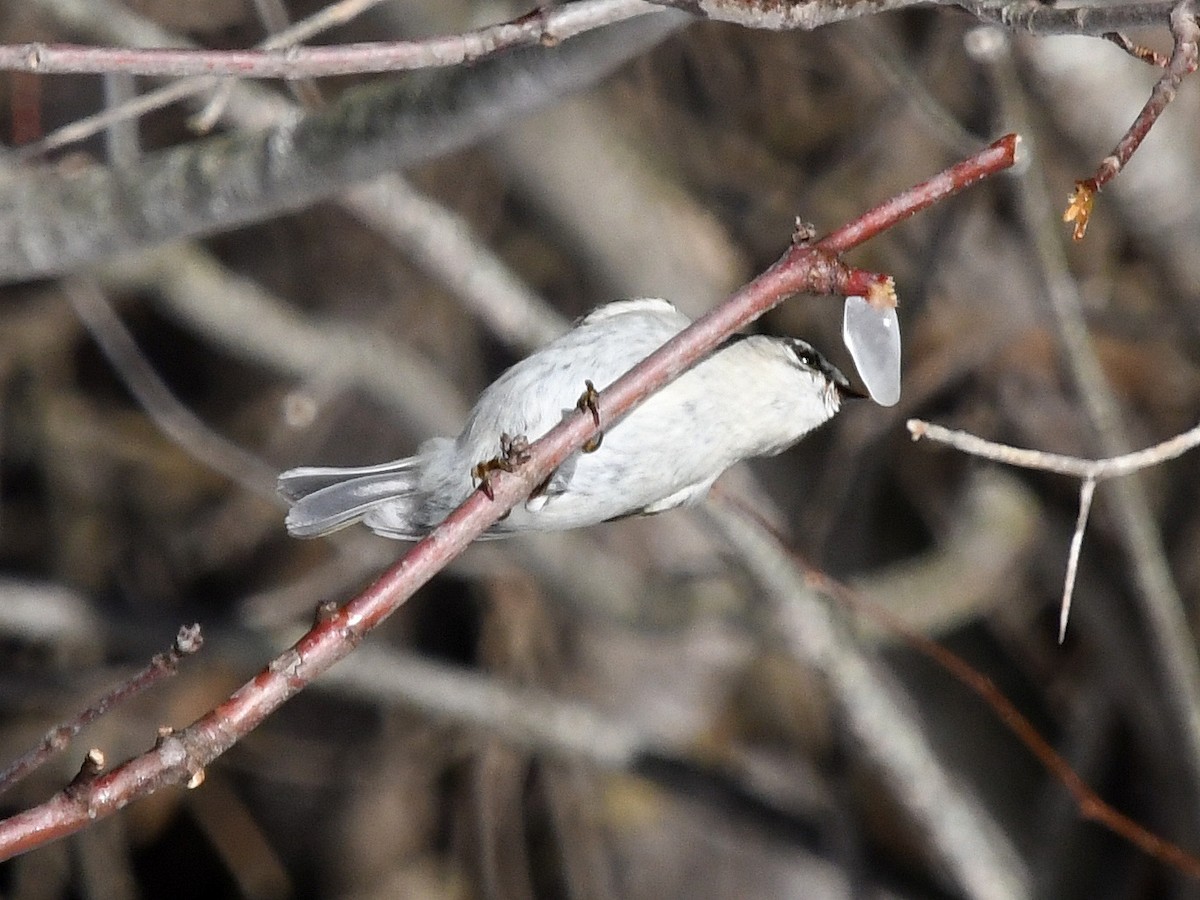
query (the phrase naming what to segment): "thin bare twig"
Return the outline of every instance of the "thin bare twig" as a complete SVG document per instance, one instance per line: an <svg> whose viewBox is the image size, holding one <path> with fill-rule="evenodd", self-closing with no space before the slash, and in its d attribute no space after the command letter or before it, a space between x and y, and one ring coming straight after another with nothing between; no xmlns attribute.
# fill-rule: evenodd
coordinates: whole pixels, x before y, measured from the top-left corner
<svg viewBox="0 0 1200 900"><path fill-rule="evenodd" d="M1138 471L1176 458L1200 445L1200 425L1156 445L1142 450L1103 459L1087 459L1035 450L1019 448L987 440L966 432L952 429L917 419L909 419L907 427L914 441L926 439L949 446L966 453L1017 467L1044 471L1098 481L1131 474Z"/></svg>
<svg viewBox="0 0 1200 900"><path fill-rule="evenodd" d="M1200 444L1200 425L1150 448L1106 459L1092 460L1014 447L986 440L966 432L946 428L916 419L909 419L907 427L914 441L924 438L950 446L962 452L1014 466L1074 476L1081 479L1079 511L1071 542L1060 610L1059 642L1064 640L1073 594L1082 542L1091 507L1096 484L1104 479L1126 475L1178 457Z"/></svg>
<svg viewBox="0 0 1200 900"><path fill-rule="evenodd" d="M177 672L180 659L198 651L204 643L199 624L181 627L171 648L167 651L155 655L146 666L113 688L72 718L50 729L40 744L19 757L0 772L0 795L45 763L51 756L65 748L74 737L88 725L114 708Z"/></svg>
<svg viewBox="0 0 1200 900"><path fill-rule="evenodd" d="M577 411L530 446L528 461L491 479L491 500L478 490L366 590L319 620L310 631L229 698L182 731L163 735L153 749L100 776L75 795L60 793L39 806L0 822L0 858L7 858L76 831L167 785L200 783L206 766L256 727L277 708L344 657L487 528L535 489L547 476L600 429L591 412ZM866 214L863 225L850 224L815 244L794 244L774 265L600 393L596 406L601 426L608 427L716 347L729 336L793 293L846 293L850 284L880 289L889 279L847 268L836 256L931 204L1014 164L1017 138L1011 134L972 157Z"/></svg>
<svg viewBox="0 0 1200 900"><path fill-rule="evenodd" d="M272 48L222 51L184 48L114 48L40 43L0 46L0 70L31 72L41 74L95 74L116 71L137 75L170 77L223 75L244 78L273 78L294 79L446 67L472 63L513 47L534 45L553 46L593 29L657 11L654 5L639 0L588 0L559 7L540 7L518 19L468 32L413 41L355 43L315 47L283 46L294 38L277 35Z"/></svg>
<svg viewBox="0 0 1200 900"><path fill-rule="evenodd" d="M1200 798L1200 661L1180 594L1163 546L1160 530L1142 482L1136 473L1115 482L1109 490L1120 545L1128 558L1140 616L1146 623L1152 658L1161 675L1160 693L1179 732L1180 760L1184 770L1181 787L1193 798ZM1068 264L1054 204L1040 172L1031 166L1012 182L1016 191L1017 207L1028 234L1034 262L1045 285L1045 293L1072 380L1101 453L1111 457L1128 453L1131 447L1119 405L1091 337L1079 285ZM987 68L1006 120L1021 129L1032 119L1008 41L997 42ZM1031 160L1040 158L1032 134L1028 149Z"/></svg>
<svg viewBox="0 0 1200 900"><path fill-rule="evenodd" d="M1059 635L1059 644L1063 643L1069 616L1083 538L1092 504L1097 479L1088 477L1081 482L1079 509L1077 520L1070 546L1063 595L1060 608Z"/></svg>
<svg viewBox="0 0 1200 900"><path fill-rule="evenodd" d="M407 84L374 84L352 89L318 111L300 116L287 116L253 135L222 135L145 156L136 180L100 166L69 174L44 169L0 183L0 202L10 213L0 221L0 280L56 273L146 245L242 224L327 197L348 185L448 153L498 131L562 95L592 83L685 25L688 17L665 11L583 34L555 50L521 50L427 79L418 90Z"/></svg>
<svg viewBox="0 0 1200 900"><path fill-rule="evenodd" d="M98 287L91 282L64 281L63 290L80 320L134 397L158 427L178 446L204 465L220 473L253 494L275 499L275 470L263 461L213 431L181 404L141 352L136 343Z"/></svg>
<svg viewBox="0 0 1200 900"><path fill-rule="evenodd" d="M1097 193L1124 168L1160 116L1173 99L1184 77L1196 71L1200 52L1200 25L1197 21L1195 0L1181 0L1170 14L1170 26L1174 41L1174 49L1163 74L1152 90L1150 97L1137 117L1109 156L1102 160L1095 174L1077 182L1063 217L1064 222L1073 223L1073 240L1082 240L1085 235Z"/></svg>

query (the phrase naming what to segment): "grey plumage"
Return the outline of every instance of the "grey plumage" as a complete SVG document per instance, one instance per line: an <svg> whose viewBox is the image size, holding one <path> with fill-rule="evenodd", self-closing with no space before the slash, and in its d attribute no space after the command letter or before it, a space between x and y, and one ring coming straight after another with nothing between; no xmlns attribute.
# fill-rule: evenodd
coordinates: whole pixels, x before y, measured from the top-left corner
<svg viewBox="0 0 1200 900"><path fill-rule="evenodd" d="M609 428L598 451L569 456L538 494L520 505L487 532L492 537L525 530L560 530L593 524L622 516L652 513L699 501L724 470L741 459L778 453L833 416L848 385L845 377L802 340L764 336L738 336ZM292 504L286 521L289 532L296 537L317 537L359 520L381 536L414 540L425 534L474 491L471 468L499 454L501 434L539 438L574 408L589 379L601 390L689 324L689 320L663 299L640 299L609 303L585 317L571 330L507 370L482 393L458 439L435 438L422 444L414 457L362 468L304 467L282 473L279 490Z"/></svg>

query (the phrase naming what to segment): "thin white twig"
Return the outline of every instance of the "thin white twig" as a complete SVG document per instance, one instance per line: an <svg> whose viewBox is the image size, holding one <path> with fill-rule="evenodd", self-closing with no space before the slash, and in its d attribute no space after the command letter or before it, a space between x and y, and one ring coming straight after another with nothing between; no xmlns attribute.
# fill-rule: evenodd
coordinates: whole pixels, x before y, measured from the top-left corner
<svg viewBox="0 0 1200 900"><path fill-rule="evenodd" d="M255 7L259 20L269 35L260 45L284 47L299 44L304 38L297 33L280 38L291 26L289 15L281 0L255 0ZM208 133L219 120L237 83L236 79L226 79L213 94L205 108L190 118L189 127L200 133ZM319 11L316 16L321 18L321 24L315 27L329 27L354 17L383 0L343 0ZM315 79L301 79L288 82L289 91L296 102L305 108L316 108L322 104L322 93ZM313 27L312 17L304 22L307 27ZM332 19L326 15L332 10L336 11Z"/></svg>
<svg viewBox="0 0 1200 900"><path fill-rule="evenodd" d="M1200 425L1152 447L1110 458L1093 460L1020 448L986 440L967 432L947 428L917 419L909 419L907 427L914 441L924 438L946 445L965 453L1013 466L1073 476L1081 479L1079 514L1070 547L1060 614L1059 642L1063 641L1072 600L1083 536L1089 516L1096 484L1102 480L1131 474L1140 470L1178 457L1200 444Z"/></svg>
<svg viewBox="0 0 1200 900"><path fill-rule="evenodd" d="M1200 444L1200 424L1166 441L1145 449L1113 457L1091 460L1082 458L1015 447L987 440L966 432L947 428L918 419L909 419L907 427L914 441L924 438L950 446L965 453L1018 467L1045 471L1098 481L1131 474L1142 469L1179 457Z"/></svg>
<svg viewBox="0 0 1200 900"><path fill-rule="evenodd" d="M1120 479L1107 489L1116 539L1130 563L1130 578L1153 658L1163 680L1160 691L1171 718L1179 723L1181 757L1186 767L1186 787L1192 797L1200 796L1200 659L1183 600L1164 547L1160 528L1145 485L1136 474ZM1058 200L1048 190L1044 166L1032 165L1012 183L1017 213L1027 234L1031 265L1043 284L1048 310L1061 346L1065 371L1069 374L1100 455L1124 458L1133 447L1114 387L1101 362L1091 335L1079 280L1067 258ZM1004 42L988 65L1001 119L1020 129L1027 139L1025 149L1032 161L1041 160L1027 82L1011 52L1011 42ZM1005 7L1018 15L1009 25L1020 28L1021 7L1037 20L1045 10L1053 18L1072 17L1083 9L1035 9L1036 4L1011 4ZM1173 229L1163 221L1163 204L1150 208L1155 235L1194 230L1183 226ZM1113 103L1113 77L1104 81L1102 101L1091 105L1098 112ZM1194 179L1167 179L1173 196L1180 193L1178 185L1192 183ZM1152 239L1156 247L1164 247L1162 238ZM1183 437L1181 450L1191 445Z"/></svg>
<svg viewBox="0 0 1200 900"><path fill-rule="evenodd" d="M1075 529L1070 546L1062 600L1060 610L1059 635L1059 644L1063 643L1065 635L1077 573L1082 542L1088 519L1097 482L1095 478L1088 477L1082 481L1080 491L1080 505Z"/></svg>

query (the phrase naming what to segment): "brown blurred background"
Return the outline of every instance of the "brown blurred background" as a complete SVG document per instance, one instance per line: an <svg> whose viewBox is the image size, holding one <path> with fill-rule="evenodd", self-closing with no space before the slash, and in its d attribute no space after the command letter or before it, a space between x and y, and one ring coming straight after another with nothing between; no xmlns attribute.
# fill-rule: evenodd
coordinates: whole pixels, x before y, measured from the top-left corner
<svg viewBox="0 0 1200 900"><path fill-rule="evenodd" d="M1102 484L1083 549L1073 622L1059 647L1056 617L1079 485L1064 477L1010 470L910 440L903 422L913 415L1026 447L1094 458L1160 441L1194 425L1199 407L1200 93L1189 82L1114 187L1101 195L1087 240L1073 245L1058 216L1074 180L1090 174L1143 104L1157 74L1099 39L1006 37L954 9L927 9L785 34L697 22L621 66L617 74L460 151L282 215L36 280L0 286L0 761L9 759L171 640L179 624L201 621L208 645L175 679L100 721L55 762L0 800L9 814L57 791L93 745L115 762L149 746L159 725L182 726L212 706L301 633L319 601L348 599L405 548L355 529L314 543L287 538L271 475L295 464L366 464L406 455L432 433L455 433L478 392L508 364L594 305L623 296L665 296L694 316L779 257L798 217L824 232L1011 129L1026 136L1032 162L925 212L853 253L849 262L896 276L905 344L904 399L893 410L859 402L785 455L730 472L721 488L777 520L803 558L965 657L995 682L1108 801L1188 849L1200 847L1200 782L1146 603L1156 553L1175 583L1158 597L1195 625L1200 541L1195 454L1156 468L1131 485ZM298 697L212 767L199 791L167 790L82 833L0 867L4 897L1198 897L1197 884L1091 824L990 710L942 669L841 605L828 607L936 750L938 764L1016 854L1011 885L963 878L881 770L888 746L865 747L823 671L780 638L759 578L702 512L678 512L571 533L477 545L423 590L342 668ZM152 84L149 79L0 75L5 142L11 150ZM135 183L145 158L204 138L187 127L194 107L179 103L84 142L6 165L5 179L107 166ZM355 41L454 32L525 12L499 3L386 3L317 41ZM129 10L210 47L250 47L268 32L249 1L135 2ZM10 0L0 8L0 41L119 42L47 0ZM795 298L762 319L762 329L806 337L849 373L837 298ZM363 83L432 77L424 74L300 82L296 102L329 105ZM1063 327L1085 320L1101 377L1084 381ZM1150 541L1137 558L1127 537L1140 521ZM646 741L624 758L601 739ZM289 2L295 20L321 4ZM1134 35L1166 50L1164 34Z"/></svg>

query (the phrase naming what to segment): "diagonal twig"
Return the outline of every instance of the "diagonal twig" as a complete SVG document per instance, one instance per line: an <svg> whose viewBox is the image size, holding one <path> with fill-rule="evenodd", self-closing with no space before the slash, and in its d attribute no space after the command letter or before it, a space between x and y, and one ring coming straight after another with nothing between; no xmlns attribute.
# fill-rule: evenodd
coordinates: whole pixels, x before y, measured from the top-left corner
<svg viewBox="0 0 1200 900"><path fill-rule="evenodd" d="M40 744L16 759L0 772L0 794L6 791L41 766L53 755L66 747L73 738L88 725L122 703L143 692L165 678L175 674L181 659L200 650L204 643L199 624L180 628L172 647L167 651L155 655L147 665L114 687L72 718L50 729ZM97 759L90 754L88 760ZM103 765L101 753L99 765ZM90 763L85 762L85 770Z"/></svg>
<svg viewBox="0 0 1200 900"><path fill-rule="evenodd" d="M1076 183L1063 218L1064 222L1073 223L1073 239L1079 241L1085 236L1097 193L1123 169L1158 119L1174 98L1184 77L1196 71L1200 52L1200 24L1197 20L1195 0L1181 0L1170 14L1170 26L1174 41L1174 48L1163 73L1142 110L1111 153L1102 160L1095 174Z"/></svg>

